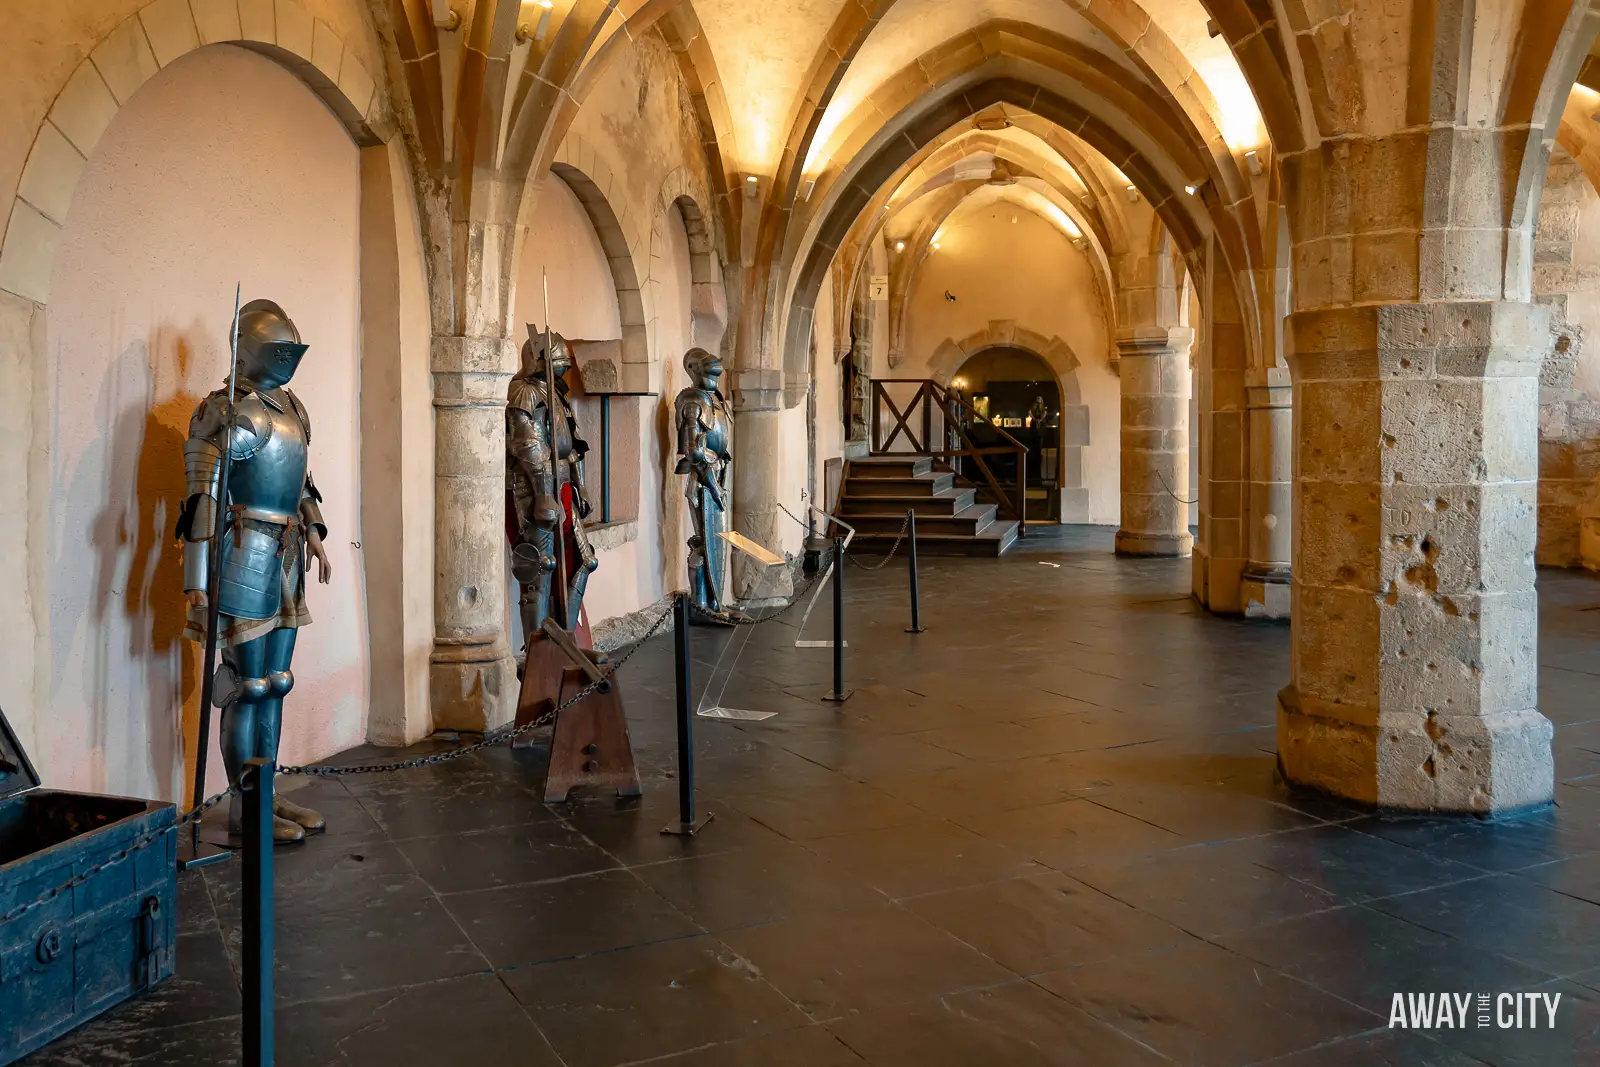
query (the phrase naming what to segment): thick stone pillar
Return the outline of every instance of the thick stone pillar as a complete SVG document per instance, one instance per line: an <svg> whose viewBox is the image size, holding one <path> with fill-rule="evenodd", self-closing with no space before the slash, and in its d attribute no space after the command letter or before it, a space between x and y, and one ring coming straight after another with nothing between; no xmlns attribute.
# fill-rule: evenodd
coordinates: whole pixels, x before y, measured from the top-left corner
<svg viewBox="0 0 1600 1067"><path fill-rule="evenodd" d="M1292 382L1287 368L1270 368L1247 388L1248 442L1248 514L1247 559L1242 578L1243 610L1248 617L1286 619L1291 613L1291 567L1293 536L1293 431Z"/></svg>
<svg viewBox="0 0 1600 1067"><path fill-rule="evenodd" d="M1279 695L1279 764L1288 780L1360 801L1399 809L1498 812L1547 803L1553 795L1552 726L1537 710L1535 570L1538 368L1548 337L1545 309L1522 303L1442 303L1351 306L1298 313L1290 318L1295 445L1292 683Z"/></svg>
<svg viewBox="0 0 1600 1067"><path fill-rule="evenodd" d="M435 521L434 650L431 660L430 692L435 728L480 731L511 721L517 690L514 665L507 639L504 403L511 372L517 361L517 343L504 338L446 336L433 338L435 430Z"/></svg>
<svg viewBox="0 0 1600 1067"><path fill-rule="evenodd" d="M794 526L796 522L779 507L782 472L783 444L781 433L784 381L780 369L754 368L737 372L734 396L735 417L733 475L733 517L735 530L772 550L782 552L784 525ZM738 552L729 553L734 597L748 602L788 597L793 594L793 581L787 567L765 567ZM807 518L791 505L800 520Z"/></svg>
<svg viewBox="0 0 1600 1067"><path fill-rule="evenodd" d="M1193 538L1188 525L1188 501L1191 497L1189 463L1189 397L1191 389L1189 354L1195 333L1188 327L1144 328L1119 338L1122 425L1121 434L1121 525L1115 540L1117 553L1144 556L1189 556L1193 550Z"/></svg>

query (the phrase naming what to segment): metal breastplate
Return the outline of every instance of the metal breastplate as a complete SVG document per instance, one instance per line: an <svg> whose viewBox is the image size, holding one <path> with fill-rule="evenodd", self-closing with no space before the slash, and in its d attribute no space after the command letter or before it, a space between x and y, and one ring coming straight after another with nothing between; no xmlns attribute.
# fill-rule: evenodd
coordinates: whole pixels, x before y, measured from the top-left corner
<svg viewBox="0 0 1600 1067"><path fill-rule="evenodd" d="M706 407L708 427L705 432L704 444L706 448L719 457L726 459L729 455L730 435L727 414L719 405L712 403Z"/></svg>
<svg viewBox="0 0 1600 1067"><path fill-rule="evenodd" d="M236 427L233 436L229 491L230 521L222 548L223 561L220 583L220 611L239 618L262 619L276 615L281 605L284 550L299 543L288 534L297 521L307 473L308 449L304 426L285 397L255 394L238 403Z"/></svg>

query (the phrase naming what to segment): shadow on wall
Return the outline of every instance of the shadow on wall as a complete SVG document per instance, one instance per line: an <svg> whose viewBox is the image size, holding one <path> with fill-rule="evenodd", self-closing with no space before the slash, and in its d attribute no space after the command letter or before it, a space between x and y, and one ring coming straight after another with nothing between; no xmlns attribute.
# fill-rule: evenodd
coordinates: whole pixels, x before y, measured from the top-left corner
<svg viewBox="0 0 1600 1067"><path fill-rule="evenodd" d="M61 695L70 670L78 670L77 695L86 701L87 735L78 739L90 749L92 786L107 789L106 751L143 752L149 777L160 784L178 780L198 730L199 649L184 638L182 556L173 542L173 528L187 488L182 452L190 417L199 397L183 391L158 400L162 380L186 381L193 346L186 333L161 326L149 342L133 342L108 366L97 394L96 413L104 433L83 449L70 484L57 497L60 510L51 569L57 574L92 572L92 581L53 582L61 594L53 597L54 648L85 646L76 655L55 656L52 696ZM87 529L74 529L76 517L88 515ZM111 737L114 726L127 732Z"/></svg>

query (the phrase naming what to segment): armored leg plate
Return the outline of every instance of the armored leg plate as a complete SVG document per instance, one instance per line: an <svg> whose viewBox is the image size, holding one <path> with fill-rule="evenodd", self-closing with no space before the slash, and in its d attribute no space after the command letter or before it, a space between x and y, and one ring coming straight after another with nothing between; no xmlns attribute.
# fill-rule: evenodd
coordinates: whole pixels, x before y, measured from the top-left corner
<svg viewBox="0 0 1600 1067"><path fill-rule="evenodd" d="M614 790L619 797L638 797L642 791L633 753L618 680L613 678L606 691L595 691L559 713L553 734L544 793L545 803L564 803L574 787L584 786ZM567 666L563 671L559 703L566 703L589 684L583 670Z"/></svg>

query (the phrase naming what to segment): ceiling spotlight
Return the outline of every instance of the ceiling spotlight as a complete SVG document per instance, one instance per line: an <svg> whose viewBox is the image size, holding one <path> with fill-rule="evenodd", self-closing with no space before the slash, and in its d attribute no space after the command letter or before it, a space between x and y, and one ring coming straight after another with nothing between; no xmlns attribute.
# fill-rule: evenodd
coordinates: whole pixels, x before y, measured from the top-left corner
<svg viewBox="0 0 1600 1067"><path fill-rule="evenodd" d="M816 184L816 178L803 180L800 190L800 198L804 201L809 201Z"/></svg>
<svg viewBox="0 0 1600 1067"><path fill-rule="evenodd" d="M759 196L759 177L754 175L748 175L745 180L745 188L749 197L754 198Z"/></svg>
<svg viewBox="0 0 1600 1067"><path fill-rule="evenodd" d="M973 122L974 128L987 132L995 132L1009 128L1013 125L1009 119L1002 115L976 118Z"/></svg>
<svg viewBox="0 0 1600 1067"><path fill-rule="evenodd" d="M1207 21L1207 32L1211 38L1215 38L1221 35L1221 29L1216 20L1212 19Z"/></svg>
<svg viewBox="0 0 1600 1067"><path fill-rule="evenodd" d="M1198 188L1196 185L1190 184L1185 186L1185 190L1187 194L1192 196L1197 194Z"/></svg>
<svg viewBox="0 0 1600 1067"><path fill-rule="evenodd" d="M538 6L544 9L548 10L553 8L553 0L535 0Z"/></svg>
<svg viewBox="0 0 1600 1067"><path fill-rule="evenodd" d="M895 242L895 248L896 252L904 252L907 243L903 240L900 240Z"/></svg>
<svg viewBox="0 0 1600 1067"><path fill-rule="evenodd" d="M936 241L931 243L931 250L940 250L941 246L940 242Z"/></svg>
<svg viewBox="0 0 1600 1067"><path fill-rule="evenodd" d="M1135 185L1129 184L1126 189L1129 202L1137 202L1140 197L1139 190Z"/></svg>
<svg viewBox="0 0 1600 1067"><path fill-rule="evenodd" d="M1251 175L1260 176L1264 173L1264 166L1257 150L1249 150L1244 153L1244 158Z"/></svg>

